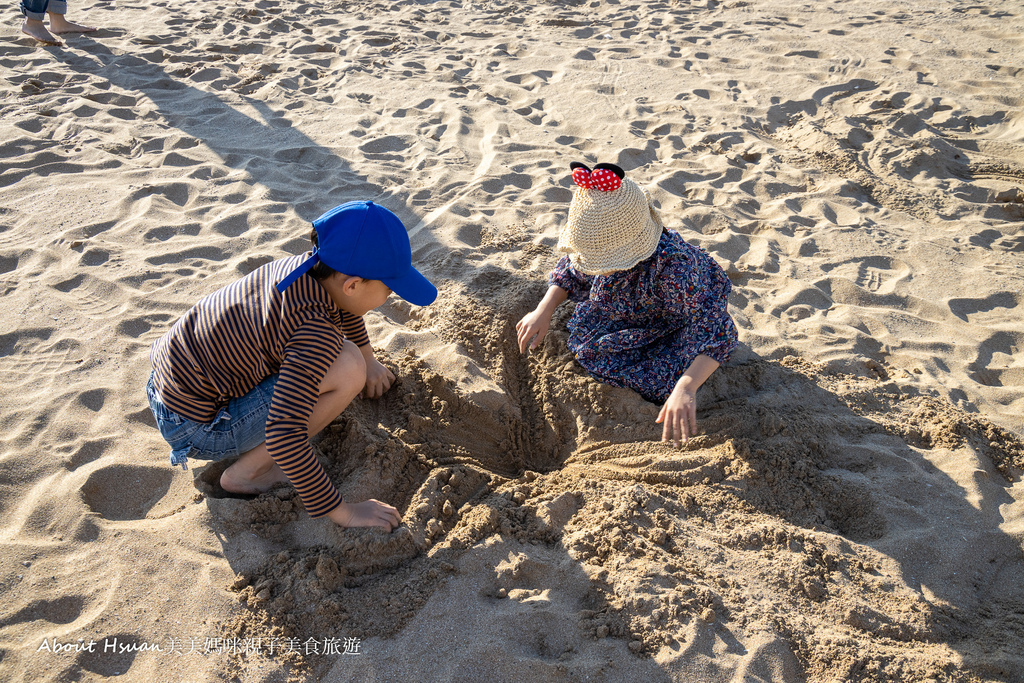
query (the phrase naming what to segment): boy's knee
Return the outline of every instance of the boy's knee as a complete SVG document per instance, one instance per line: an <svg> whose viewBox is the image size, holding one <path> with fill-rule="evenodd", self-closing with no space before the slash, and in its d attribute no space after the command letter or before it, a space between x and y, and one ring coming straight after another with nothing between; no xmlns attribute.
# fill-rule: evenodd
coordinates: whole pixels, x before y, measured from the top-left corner
<svg viewBox="0 0 1024 683"><path fill-rule="evenodd" d="M345 379L350 380L355 380L362 384L366 382L366 363L364 358L358 347L352 342L345 340L334 365L338 367L338 372L342 374Z"/></svg>
<svg viewBox="0 0 1024 683"><path fill-rule="evenodd" d="M343 343L342 349L339 354L339 358L345 357L349 359L365 371L365 360L358 346L349 340L344 340Z"/></svg>
<svg viewBox="0 0 1024 683"><path fill-rule="evenodd" d="M320 388L321 393L338 389L360 391L365 384L366 380L366 362L356 345L346 340L338 355L325 376Z"/></svg>
<svg viewBox="0 0 1024 683"><path fill-rule="evenodd" d="M320 388L321 394L334 390L355 387L357 391L361 390L366 380L366 363L361 353L356 345L346 340L341 350L322 381Z"/></svg>

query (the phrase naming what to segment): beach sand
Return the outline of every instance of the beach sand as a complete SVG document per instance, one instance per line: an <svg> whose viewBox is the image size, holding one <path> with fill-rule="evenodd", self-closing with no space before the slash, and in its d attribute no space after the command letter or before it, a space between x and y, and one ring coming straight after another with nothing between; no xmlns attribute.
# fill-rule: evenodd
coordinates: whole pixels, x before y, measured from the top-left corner
<svg viewBox="0 0 1024 683"><path fill-rule="evenodd" d="M69 18L102 27L61 47L41 47L19 33L21 16L9 2L0 31L0 507L0 679L7 681L751 681L1024 681L1024 137L1024 15L1018 2L942 0L624 2L93 2L72 2ZM393 299L365 319L376 350L398 379L383 399L357 401L313 443L346 499L377 498L398 506L406 523L396 531L344 530L308 517L288 486L251 500L226 497L215 483L222 464L173 470L145 400L149 348L194 301L271 260L307 250L309 223L325 210L351 199L371 199L395 211L409 227L416 264L441 290L437 303L420 309ZM541 297L570 195L569 164L615 162L652 193L669 228L708 250L729 274L741 347L699 392L701 434L678 450L661 442L656 405L590 379L565 348L566 304L541 348L525 357L514 348L514 325Z"/></svg>

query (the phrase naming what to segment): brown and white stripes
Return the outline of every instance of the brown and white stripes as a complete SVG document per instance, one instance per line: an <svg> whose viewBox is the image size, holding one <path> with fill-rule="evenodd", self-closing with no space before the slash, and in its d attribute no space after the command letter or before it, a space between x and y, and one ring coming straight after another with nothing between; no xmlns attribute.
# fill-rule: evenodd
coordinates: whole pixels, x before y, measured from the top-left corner
<svg viewBox="0 0 1024 683"><path fill-rule="evenodd" d="M319 385L341 350L345 337L361 347L370 342L362 319L337 308L325 290L310 275L304 275L281 294L274 286L303 261L309 254L274 261L199 301L152 347L153 384L161 400L171 410L188 419L209 424L229 399L243 396L270 375L279 374L266 427L267 449L297 490L311 518L325 515L341 503L341 497L315 456L308 439L308 421L319 396Z"/></svg>

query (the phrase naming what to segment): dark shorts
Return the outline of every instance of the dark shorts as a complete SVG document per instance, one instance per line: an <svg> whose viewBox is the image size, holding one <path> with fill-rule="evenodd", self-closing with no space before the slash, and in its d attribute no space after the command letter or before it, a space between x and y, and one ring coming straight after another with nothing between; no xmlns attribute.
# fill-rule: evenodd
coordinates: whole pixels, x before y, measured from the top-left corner
<svg viewBox="0 0 1024 683"><path fill-rule="evenodd" d="M268 377L242 397L230 400L227 406L221 409L210 423L195 422L179 415L163 404L155 392L151 375L146 389L152 411L161 434L171 447L170 461L172 465L178 465L187 470L187 457L213 461L236 457L262 444L266 439L265 432L267 419L278 375Z"/></svg>

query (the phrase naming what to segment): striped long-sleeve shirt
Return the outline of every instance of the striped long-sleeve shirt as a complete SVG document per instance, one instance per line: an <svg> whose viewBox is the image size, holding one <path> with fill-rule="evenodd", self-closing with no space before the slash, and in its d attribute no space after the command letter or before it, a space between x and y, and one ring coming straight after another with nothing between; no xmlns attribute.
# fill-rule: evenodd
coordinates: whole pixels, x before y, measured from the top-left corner
<svg viewBox="0 0 1024 683"><path fill-rule="evenodd" d="M279 374L266 424L267 449L298 492L311 518L326 515L341 503L341 497L314 454L308 438L309 418L318 399L320 383L340 352L345 337L362 347L369 343L363 320L337 308L325 290L307 273L280 294L275 285L303 261L309 254L274 261L199 301L152 347L153 384L161 400L170 409L189 420L210 423L229 399L243 396L270 375Z"/></svg>

